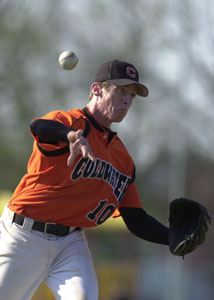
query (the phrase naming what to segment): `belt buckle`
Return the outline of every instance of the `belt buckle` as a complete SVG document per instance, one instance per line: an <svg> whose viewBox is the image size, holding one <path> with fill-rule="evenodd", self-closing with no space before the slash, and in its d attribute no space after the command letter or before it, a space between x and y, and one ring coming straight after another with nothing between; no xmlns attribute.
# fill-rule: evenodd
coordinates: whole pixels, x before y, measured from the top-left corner
<svg viewBox="0 0 214 300"><path fill-rule="evenodd" d="M56 236L56 234L48 233L47 230L48 232L48 227L49 225L53 225L56 226L56 223L51 223L47 222L46 224L45 222L44 230L44 234L47 236Z"/></svg>

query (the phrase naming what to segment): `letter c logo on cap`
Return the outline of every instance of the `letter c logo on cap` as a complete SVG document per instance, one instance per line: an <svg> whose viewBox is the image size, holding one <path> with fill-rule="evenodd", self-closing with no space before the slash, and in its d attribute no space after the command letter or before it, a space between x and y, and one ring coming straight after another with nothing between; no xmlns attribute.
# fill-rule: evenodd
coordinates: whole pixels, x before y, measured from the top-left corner
<svg viewBox="0 0 214 300"><path fill-rule="evenodd" d="M128 76L134 79L135 79L137 75L136 74L136 69L133 67L129 66L128 68L127 66L127 72Z"/></svg>

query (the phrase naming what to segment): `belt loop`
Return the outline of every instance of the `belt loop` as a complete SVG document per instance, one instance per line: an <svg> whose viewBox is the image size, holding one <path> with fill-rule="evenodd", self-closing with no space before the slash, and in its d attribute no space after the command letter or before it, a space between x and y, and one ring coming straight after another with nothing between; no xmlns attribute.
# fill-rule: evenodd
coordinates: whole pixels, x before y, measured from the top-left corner
<svg viewBox="0 0 214 300"><path fill-rule="evenodd" d="M33 219L26 217L25 216L24 221L22 226L22 230L23 229L27 231L31 231L32 229L32 228L34 221Z"/></svg>
<svg viewBox="0 0 214 300"><path fill-rule="evenodd" d="M5 207L1 218L4 220L5 217L8 221L9 218L10 225L12 224L15 213L11 210L9 209L7 205Z"/></svg>

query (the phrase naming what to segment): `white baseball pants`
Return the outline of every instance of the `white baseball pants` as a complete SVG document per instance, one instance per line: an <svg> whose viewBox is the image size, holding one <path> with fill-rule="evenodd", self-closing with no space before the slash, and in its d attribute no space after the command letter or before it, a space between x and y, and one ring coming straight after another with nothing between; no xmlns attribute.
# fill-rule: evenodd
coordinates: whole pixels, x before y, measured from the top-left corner
<svg viewBox="0 0 214 300"><path fill-rule="evenodd" d="M10 300L30 300L33 295L41 283L45 281L54 294L57 300L98 300L98 293L97 280L87 242L83 230L75 231L63 237L47 236L43 233L31 230L33 222L31 218L26 218L22 226L12 223L14 213L6 207L1 218L0 231L1 236L0 241L0 298Z"/></svg>

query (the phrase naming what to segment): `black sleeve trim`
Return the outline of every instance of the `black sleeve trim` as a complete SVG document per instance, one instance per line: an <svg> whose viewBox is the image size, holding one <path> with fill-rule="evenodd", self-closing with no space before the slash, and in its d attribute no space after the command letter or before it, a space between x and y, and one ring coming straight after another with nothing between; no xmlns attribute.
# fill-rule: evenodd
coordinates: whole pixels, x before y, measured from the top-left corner
<svg viewBox="0 0 214 300"><path fill-rule="evenodd" d="M169 229L158 221L153 217L147 214L144 209L140 208L121 207L120 210L121 215L128 229L135 235L147 241L160 244L168 245L168 239Z"/></svg>
<svg viewBox="0 0 214 300"><path fill-rule="evenodd" d="M37 142L37 146L40 152L44 155L48 157L52 157L62 155L68 152L69 152L69 145L66 146L62 148L52 151L48 151L44 150Z"/></svg>
<svg viewBox="0 0 214 300"><path fill-rule="evenodd" d="M135 181L136 175L136 169L134 165L134 171L133 169L132 177L129 184L130 184Z"/></svg>
<svg viewBox="0 0 214 300"><path fill-rule="evenodd" d="M85 124L85 129L83 135L86 139L90 131L90 123L85 119L84 118Z"/></svg>

